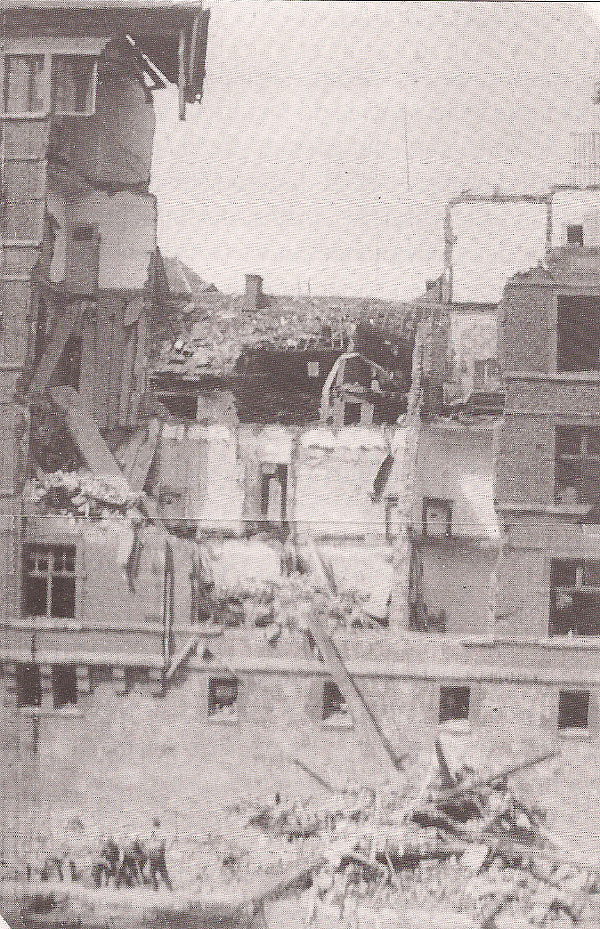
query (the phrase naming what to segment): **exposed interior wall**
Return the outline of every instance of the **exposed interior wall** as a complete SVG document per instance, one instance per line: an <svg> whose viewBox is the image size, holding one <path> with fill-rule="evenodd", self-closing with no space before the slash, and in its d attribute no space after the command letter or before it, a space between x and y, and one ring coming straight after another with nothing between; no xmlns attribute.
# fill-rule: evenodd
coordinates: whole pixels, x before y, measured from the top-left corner
<svg viewBox="0 0 600 929"><path fill-rule="evenodd" d="M421 543L417 547L419 564L422 570L421 595L429 613L445 613L445 630L447 634L460 636L471 635L486 635L494 632L490 622L492 594L492 573L496 563L497 553L495 549L462 547L458 544L452 547Z"/></svg>
<svg viewBox="0 0 600 929"><path fill-rule="evenodd" d="M449 345L449 370L447 380L458 396L467 397L473 388L475 362L497 358L497 310L471 312L454 310L449 314L450 322Z"/></svg>
<svg viewBox="0 0 600 929"><path fill-rule="evenodd" d="M421 535L424 531L423 520L423 502L425 498L436 498L449 501L452 506L451 535L459 539L475 539L495 543L499 535L494 506L494 425L473 426L450 423L434 425L422 424L419 440L412 513L412 528Z"/></svg>

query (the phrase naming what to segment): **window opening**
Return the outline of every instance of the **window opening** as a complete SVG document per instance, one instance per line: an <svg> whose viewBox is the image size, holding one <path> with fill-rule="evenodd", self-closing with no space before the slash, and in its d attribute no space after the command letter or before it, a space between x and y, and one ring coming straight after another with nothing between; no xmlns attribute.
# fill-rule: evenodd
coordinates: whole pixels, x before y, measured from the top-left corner
<svg viewBox="0 0 600 929"><path fill-rule="evenodd" d="M590 693L587 691L560 691L559 696L558 725L559 730L566 729L587 729L588 724Z"/></svg>
<svg viewBox="0 0 600 929"><path fill-rule="evenodd" d="M208 697L208 716L215 718L236 718L239 692L238 684L238 680L234 678L212 678L209 680Z"/></svg>
<svg viewBox="0 0 600 929"><path fill-rule="evenodd" d="M287 465L263 463L261 467L261 521L268 526L280 528L284 526L287 518L287 484L288 472Z"/></svg>
<svg viewBox="0 0 600 929"><path fill-rule="evenodd" d="M59 618L73 618L75 614L75 546L33 544L25 547L24 558L24 608L25 614Z"/></svg>
<svg viewBox="0 0 600 929"><path fill-rule="evenodd" d="M82 338L78 336L73 336L68 339L65 345L58 367L58 386L69 386L79 391L81 370L82 352Z"/></svg>
<svg viewBox="0 0 600 929"><path fill-rule="evenodd" d="M96 61L92 56L69 55L54 55L52 59L52 103L54 112L63 115L88 114L93 112L96 68Z"/></svg>
<svg viewBox="0 0 600 929"><path fill-rule="evenodd" d="M468 720L469 716L470 694L470 686L441 686L440 691L439 714L439 722L442 723L452 721Z"/></svg>
<svg viewBox="0 0 600 929"><path fill-rule="evenodd" d="M584 238L583 225L579 224L572 225L567 225L567 245L583 246L584 242Z"/></svg>
<svg viewBox="0 0 600 929"><path fill-rule="evenodd" d="M45 63L44 55L15 55L11 54L4 57L4 109L7 114L14 114L43 113L46 108L45 92L46 86Z"/></svg>
<svg viewBox="0 0 600 929"><path fill-rule="evenodd" d="M77 678L75 666L69 665L55 665L52 669L52 679L53 701L54 707L58 708L68 705L73 705L77 703Z"/></svg>
<svg viewBox="0 0 600 929"><path fill-rule="evenodd" d="M347 704L337 685L334 681L325 681L323 688L323 693L322 716L323 721L332 721L336 719L349 719L349 712Z"/></svg>
<svg viewBox="0 0 600 929"><path fill-rule="evenodd" d="M572 296L564 295L558 297L557 308L557 371L587 371L600 369L600 296L584 295Z"/></svg>
<svg viewBox="0 0 600 929"><path fill-rule="evenodd" d="M41 675L39 666L35 664L22 663L17 665L16 683L17 687L17 707L23 707L28 706L39 707L41 704Z"/></svg>
<svg viewBox="0 0 600 929"><path fill-rule="evenodd" d="M344 404L344 411L343 426L351 426L360 424L361 420L361 409L362 405L360 402L346 401Z"/></svg>
<svg viewBox="0 0 600 929"><path fill-rule="evenodd" d="M549 635L600 635L600 562L592 562L553 560L551 564L550 579L550 602Z"/></svg>
<svg viewBox="0 0 600 929"><path fill-rule="evenodd" d="M576 426L562 426L556 428L555 461L555 498L558 503L600 505L600 429Z"/></svg>
<svg viewBox="0 0 600 929"><path fill-rule="evenodd" d="M437 538L450 537L452 526L452 504L450 501L436 498L424 498L423 503L422 519L423 535Z"/></svg>

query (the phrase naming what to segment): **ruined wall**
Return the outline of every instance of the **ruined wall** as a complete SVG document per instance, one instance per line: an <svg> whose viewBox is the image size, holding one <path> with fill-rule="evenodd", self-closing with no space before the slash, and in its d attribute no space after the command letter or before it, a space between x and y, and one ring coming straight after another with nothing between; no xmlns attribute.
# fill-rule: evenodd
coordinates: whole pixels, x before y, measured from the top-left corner
<svg viewBox="0 0 600 929"><path fill-rule="evenodd" d="M554 295L552 289L543 282L544 272L540 270L538 276L540 280L525 280L517 276L507 283L498 308L498 345L500 366L505 371L533 371L548 374L552 369L554 343L552 326L553 318Z"/></svg>
<svg viewBox="0 0 600 929"><path fill-rule="evenodd" d="M449 335L449 352L448 365L449 369L446 380L450 382L459 396L467 397L473 388L475 361L497 358L498 349L497 342L498 330L497 309L473 312L453 309L449 315L450 328Z"/></svg>
<svg viewBox="0 0 600 929"><path fill-rule="evenodd" d="M373 481L388 451L384 435L379 431L348 427L335 433L325 429L313 429L303 435L299 444L296 468L295 515L299 532L311 534L341 536L383 536L385 531L384 510L383 503L372 503Z"/></svg>
<svg viewBox="0 0 600 929"><path fill-rule="evenodd" d="M492 631L490 624L490 606L492 595L492 572L496 563L497 553L494 549L473 548L455 543L450 550L448 545L428 544L422 542L415 544L422 570L421 595L430 613L440 613L443 609L446 619L445 628L448 635L489 635Z"/></svg>

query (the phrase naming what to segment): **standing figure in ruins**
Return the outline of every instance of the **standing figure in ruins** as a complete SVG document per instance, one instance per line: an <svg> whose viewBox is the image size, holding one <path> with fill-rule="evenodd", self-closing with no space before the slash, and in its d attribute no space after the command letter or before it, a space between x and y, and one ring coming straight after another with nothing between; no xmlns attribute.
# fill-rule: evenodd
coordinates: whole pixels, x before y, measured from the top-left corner
<svg viewBox="0 0 600 929"><path fill-rule="evenodd" d="M173 887L166 866L166 838L161 829L161 823L159 819L155 818L152 823L153 827L146 849L150 876L154 889L158 891L158 882L157 877L160 876L168 890L172 891Z"/></svg>

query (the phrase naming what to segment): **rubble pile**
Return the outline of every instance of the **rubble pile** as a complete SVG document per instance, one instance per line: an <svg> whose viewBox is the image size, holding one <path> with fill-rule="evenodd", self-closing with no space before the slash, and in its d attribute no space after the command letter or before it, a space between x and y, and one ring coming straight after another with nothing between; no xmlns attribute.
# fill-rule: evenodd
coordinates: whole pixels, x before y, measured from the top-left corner
<svg viewBox="0 0 600 929"><path fill-rule="evenodd" d="M313 575L295 573L277 583L255 582L238 583L225 587L215 587L211 595L215 607L210 619L228 625L238 625L242 623L274 632L295 631L305 633L310 630L304 617L319 614L329 634L341 628L381 628L381 622L367 614L369 596L356 590L341 591L335 595L325 594L315 581Z"/></svg>
<svg viewBox="0 0 600 929"><path fill-rule="evenodd" d="M545 812L534 804L525 804L507 784L512 768L483 779L466 765L453 776L446 772L427 780L417 795L407 799L394 792L349 791L333 796L324 804L276 802L251 814L247 825L271 836L274 842L283 838L305 854L308 847L322 852L322 862L315 868L310 886L300 892L311 925L330 925L333 913L342 925L352 924L351 914L367 902L376 910L392 907L399 915L415 906L426 911L442 905L465 914L483 929L514 929L527 926L569 927L584 924L600 900L600 872L590 864L565 851L544 827Z"/></svg>
<svg viewBox="0 0 600 929"><path fill-rule="evenodd" d="M80 472L58 470L30 482L27 497L28 502L36 504L43 513L49 513L99 519L120 515L129 519L139 520L143 517L140 507L143 496L126 490L123 486L104 478Z"/></svg>

